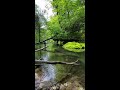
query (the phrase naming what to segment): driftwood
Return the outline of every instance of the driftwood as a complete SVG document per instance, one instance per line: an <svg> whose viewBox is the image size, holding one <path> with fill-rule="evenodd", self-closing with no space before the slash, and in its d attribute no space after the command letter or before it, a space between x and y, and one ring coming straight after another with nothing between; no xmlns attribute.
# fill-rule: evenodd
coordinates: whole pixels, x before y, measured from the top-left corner
<svg viewBox="0 0 120 90"><path fill-rule="evenodd" d="M49 40L54 38L52 37L50 38L49 38L43 41L35 43L35 45L38 45L44 43Z"/></svg>
<svg viewBox="0 0 120 90"><path fill-rule="evenodd" d="M42 63L49 64L60 64L73 65L80 65L76 62L78 62L78 60L74 62L68 62L56 61L47 61L39 60L35 60L35 65L41 65Z"/></svg>
<svg viewBox="0 0 120 90"><path fill-rule="evenodd" d="M45 46L45 47L35 50L35 52L42 50L48 47L49 46Z"/></svg>

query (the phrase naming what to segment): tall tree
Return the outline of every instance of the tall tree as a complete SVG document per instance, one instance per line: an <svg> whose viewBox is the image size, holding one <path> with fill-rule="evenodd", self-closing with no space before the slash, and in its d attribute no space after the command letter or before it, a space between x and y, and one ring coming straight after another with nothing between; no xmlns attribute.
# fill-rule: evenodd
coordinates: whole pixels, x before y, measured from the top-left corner
<svg viewBox="0 0 120 90"><path fill-rule="evenodd" d="M43 13L42 13L40 8L35 4L35 32L36 30L35 34L38 35L38 36L36 36L36 41L37 39L37 38L38 37L39 43L40 41L40 31L42 26L45 25L46 21L46 20Z"/></svg>
<svg viewBox="0 0 120 90"><path fill-rule="evenodd" d="M66 33L65 32L69 35L67 35L68 37L66 38L79 38L76 36L81 36L79 35L83 33L84 30L85 32L85 26L84 28L85 24L85 7L84 2L85 4L84 0L53 0L52 4L54 9L54 11L56 14L55 18L57 15L58 19L58 20L61 32L62 32Z"/></svg>
<svg viewBox="0 0 120 90"><path fill-rule="evenodd" d="M35 3L35 29L38 30L42 27L41 26L45 25L46 24L46 20L44 16L44 12L43 14L41 10Z"/></svg>

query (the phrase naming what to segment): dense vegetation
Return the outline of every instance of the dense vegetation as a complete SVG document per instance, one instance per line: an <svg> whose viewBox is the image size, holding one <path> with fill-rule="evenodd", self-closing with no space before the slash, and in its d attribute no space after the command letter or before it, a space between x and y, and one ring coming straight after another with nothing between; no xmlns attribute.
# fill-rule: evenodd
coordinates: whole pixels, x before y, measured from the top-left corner
<svg viewBox="0 0 120 90"><path fill-rule="evenodd" d="M40 63L39 65L35 63L36 64L35 75L35 89L38 90L68 90L72 89L77 90L84 90L85 82L85 72L84 68L85 58L84 56L85 52L85 0L43 0L48 2L51 4L50 8L54 9L53 10L53 14L52 16L48 18L49 17L45 18L48 12L35 5L35 62L39 60L44 62L45 64ZM41 83L41 80L45 77L49 78L47 80L49 81L43 80ZM57 63L57 65L56 62L64 62L64 64ZM54 64L52 63L47 64L46 62L54 62ZM47 41L45 40L49 38L53 38ZM52 79L56 82L52 83ZM49 12L49 7L46 6L47 8ZM43 48L45 50L47 51L43 51ZM49 46L46 48L43 47ZM56 83L57 81L56 85L53 84ZM76 66L74 65L77 64ZM41 3L42 0L40 2Z"/></svg>
<svg viewBox="0 0 120 90"><path fill-rule="evenodd" d="M84 41L84 37L85 27L84 28L85 22L84 24L85 20L85 11L84 13L85 8L84 3L83 3L79 0L53 0L52 4L54 8L54 12L56 13L54 17L51 18L51 20L48 25L49 26L48 30L49 29L52 31L53 35L57 36L55 37L56 39L73 40L82 41L80 40Z"/></svg>
<svg viewBox="0 0 120 90"><path fill-rule="evenodd" d="M35 7L35 42L40 42L40 38L41 38L45 35L41 35L46 32L44 28L41 28L46 25L46 21L47 21L45 17L44 18L44 14L41 10L36 4Z"/></svg>
<svg viewBox="0 0 120 90"><path fill-rule="evenodd" d="M83 52L85 49L85 43L81 43L73 42L70 42L66 43L64 46L63 44L63 48L69 51L78 52Z"/></svg>
<svg viewBox="0 0 120 90"><path fill-rule="evenodd" d="M83 2L79 0L53 0L52 4L54 9L55 14L48 23L47 26L48 24L48 30L51 30L53 37L54 35L56 40L57 39L62 40L60 39L66 40L66 39L71 41L71 40L75 41L73 40L84 42L85 40L85 9L84 2Z"/></svg>
<svg viewBox="0 0 120 90"><path fill-rule="evenodd" d="M41 39L46 38L54 36L53 40L58 42L59 41L63 42L63 44L68 43L66 42L71 42L75 41L80 43L84 43L85 41L85 1L83 0L52 0L48 1L50 0L47 1L51 2L53 8L54 16L50 17L50 18L49 22L44 16L45 13L41 12L40 7L39 9L37 5L35 5L35 42L39 42L40 40ZM46 28L43 28L44 27Z"/></svg>

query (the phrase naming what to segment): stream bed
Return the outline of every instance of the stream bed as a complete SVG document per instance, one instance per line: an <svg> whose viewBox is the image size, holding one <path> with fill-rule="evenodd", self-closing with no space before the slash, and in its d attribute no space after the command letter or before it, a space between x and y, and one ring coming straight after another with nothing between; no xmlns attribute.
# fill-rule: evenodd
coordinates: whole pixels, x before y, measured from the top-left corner
<svg viewBox="0 0 120 90"><path fill-rule="evenodd" d="M60 46L53 45L48 48L47 47L47 51L41 51L35 52L35 59L37 60L41 58L42 60L47 61L60 61L69 62L73 62L77 60L79 60L80 65L78 66L69 65L61 64L43 64L38 68L41 69L35 72L39 72L42 73L37 76L36 74L35 85L35 89L37 90L37 89L40 85L40 83L42 88L42 82L46 82L47 87L50 83L55 83L56 83L60 81L65 82L67 82L70 78L74 77L78 77L78 81L79 81L83 88L85 88L85 52L76 53L74 52L70 52L64 49ZM49 83L47 83L48 81Z"/></svg>

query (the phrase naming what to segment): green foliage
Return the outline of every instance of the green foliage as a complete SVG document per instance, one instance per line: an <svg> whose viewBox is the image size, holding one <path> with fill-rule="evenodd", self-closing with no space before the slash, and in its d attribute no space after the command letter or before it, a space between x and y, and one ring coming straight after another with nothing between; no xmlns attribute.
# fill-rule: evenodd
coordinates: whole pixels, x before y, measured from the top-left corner
<svg viewBox="0 0 120 90"><path fill-rule="evenodd" d="M55 10L53 10L55 14L56 12L56 15L52 17L48 25L49 26L49 30L51 30L53 35L55 35L57 39L64 38L62 39L66 38L70 38L71 37L76 38L80 40L84 38L83 35L84 33L83 32L85 31L85 9L84 0L79 1L81 0L53 0L52 4L54 9ZM84 41L86 40L81 40ZM81 31L82 33L80 33Z"/></svg>
<svg viewBox="0 0 120 90"><path fill-rule="evenodd" d="M45 26L47 21L46 20L43 13L42 13L40 8L35 4L35 43L39 42L39 38L41 42L42 39L43 41L43 37L45 40L46 37L51 35L50 31L48 31L41 27L44 26ZM47 36L45 35L43 34L47 34Z"/></svg>
<svg viewBox="0 0 120 90"><path fill-rule="evenodd" d="M64 45L63 46L64 49L75 52L81 52L85 51L85 43L81 43L73 42L69 42ZM84 50L83 48L84 46Z"/></svg>
<svg viewBox="0 0 120 90"><path fill-rule="evenodd" d="M55 34L60 33L60 27L58 22L58 18L59 17L55 16L50 19L52 20L47 23L48 27L48 31L49 29L51 31L53 35L57 35Z"/></svg>
<svg viewBox="0 0 120 90"><path fill-rule="evenodd" d="M39 33L40 33L40 37L41 39L44 38L44 39L48 37L55 36L55 39L60 39L58 40L65 39L72 39L79 40L81 42L85 42L85 9L84 0L55 0L51 1L55 15L50 18L50 19L51 20L46 23L43 22L47 22L46 21L43 14L42 14L40 9L39 9L37 5L35 5L35 28L36 30L40 30L40 32L35 31L36 35L35 37L35 41L38 41L39 37ZM47 26L46 30L42 30L41 27L41 26L46 25L47 23Z"/></svg>
<svg viewBox="0 0 120 90"><path fill-rule="evenodd" d="M46 20L42 12L41 13L41 9L35 4L35 29L38 30L42 28L40 27L46 24Z"/></svg>

